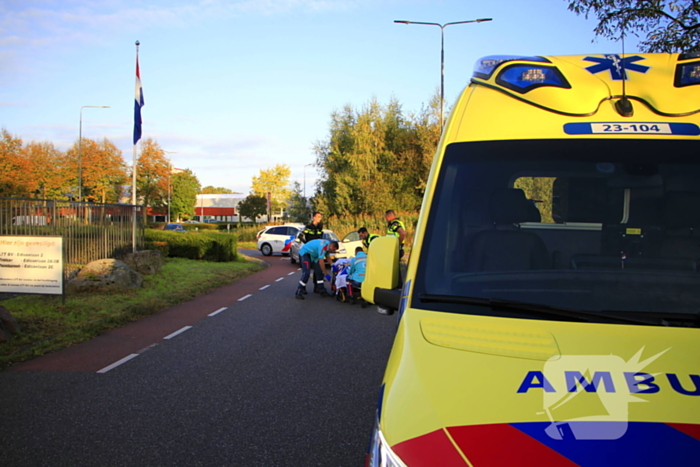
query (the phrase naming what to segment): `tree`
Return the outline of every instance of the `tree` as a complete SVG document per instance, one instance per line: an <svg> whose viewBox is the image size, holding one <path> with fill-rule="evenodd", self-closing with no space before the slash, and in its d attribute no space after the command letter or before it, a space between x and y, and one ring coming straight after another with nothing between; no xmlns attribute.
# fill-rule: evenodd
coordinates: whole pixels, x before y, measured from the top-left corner
<svg viewBox="0 0 700 467"><path fill-rule="evenodd" d="M265 214L267 207L267 202L265 197L251 193L242 201L238 204L239 215L253 220L253 222L257 222L257 218Z"/></svg>
<svg viewBox="0 0 700 467"><path fill-rule="evenodd" d="M29 164L29 178L31 182L29 190L38 197L46 199L66 199L70 190L70 181L72 177L68 170L66 156L64 153L58 150L49 142L31 142L24 146L23 151Z"/></svg>
<svg viewBox="0 0 700 467"><path fill-rule="evenodd" d="M285 164L279 164L268 170L260 169L260 175L252 178L251 192L266 199L268 191L271 195L271 208L275 210L285 207L285 201L291 196L291 191L288 187L290 183L291 171L290 167Z"/></svg>
<svg viewBox="0 0 700 467"><path fill-rule="evenodd" d="M81 171L79 166L82 166L82 201L104 202L118 202L121 195L121 186L127 182L127 176L126 165L121 152L114 144L106 138L100 143L88 138L82 138L82 143L77 142L67 151L66 166L71 186L78 186L78 176Z"/></svg>
<svg viewBox="0 0 700 467"><path fill-rule="evenodd" d="M22 152L22 140L11 135L6 129L2 129L0 143L0 196L9 197L25 197L29 195L29 191L27 185L28 163Z"/></svg>
<svg viewBox="0 0 700 467"><path fill-rule="evenodd" d="M596 35L618 40L628 33L645 37L639 44L643 52L700 52L700 0L568 0L568 9L587 18L592 13L597 16L598 23L594 31Z"/></svg>
<svg viewBox="0 0 700 467"><path fill-rule="evenodd" d="M207 186L203 188L202 187L201 194L236 194L231 190L226 188L220 187Z"/></svg>
<svg viewBox="0 0 700 467"><path fill-rule="evenodd" d="M141 142L141 151L137 161L137 171L136 176L137 194L143 201L143 205L147 207L160 207L167 204L168 184L170 176L170 162L165 158L165 153L156 141L151 138L147 138ZM147 216L147 209L144 209L144 222Z"/></svg>
<svg viewBox="0 0 700 467"><path fill-rule="evenodd" d="M418 116L405 115L399 102L394 98L384 107L373 98L363 109L357 111L347 104L341 111L332 112L329 140L316 143L317 166L322 170L318 194L315 200L315 208L330 214L379 214L390 208L397 210L415 210L420 207L430 167L440 134L438 119L434 118L436 109L439 115L439 94L435 95L428 108L423 110Z"/></svg>
<svg viewBox="0 0 700 467"><path fill-rule="evenodd" d="M292 194L288 200L288 217L294 222L302 223L306 224L311 217L311 210L306 200L303 195L302 188L298 181L293 182Z"/></svg>
<svg viewBox="0 0 700 467"><path fill-rule="evenodd" d="M170 209L171 217L177 219L185 218L190 219L194 216L196 204L196 197L200 190L200 182L190 169L185 169L184 171L171 175L171 185Z"/></svg>

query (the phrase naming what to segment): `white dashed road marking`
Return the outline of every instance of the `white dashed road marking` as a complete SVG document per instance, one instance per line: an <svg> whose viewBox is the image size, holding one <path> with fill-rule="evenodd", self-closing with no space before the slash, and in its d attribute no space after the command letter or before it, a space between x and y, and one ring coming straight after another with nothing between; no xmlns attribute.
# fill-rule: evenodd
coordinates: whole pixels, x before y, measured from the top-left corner
<svg viewBox="0 0 700 467"><path fill-rule="evenodd" d="M131 354L96 372L102 374L103 374L121 365L138 356L140 354ZM165 340L169 340L186 331L192 328L194 326L186 326L178 330L163 338ZM228 307L223 307L207 315L210 317L214 316L228 309ZM236 301L241 302L251 297L253 294L247 294ZM259 288L260 291L267 289L271 285L269 284ZM290 276L294 274L302 268L298 268L297 271L292 271L286 275ZM285 279L285 277L281 277L275 280L275 282L279 282ZM155 343L151 347L156 345Z"/></svg>
<svg viewBox="0 0 700 467"><path fill-rule="evenodd" d="M164 340L170 339L192 328L192 326L186 326L163 338Z"/></svg>
<svg viewBox="0 0 700 467"><path fill-rule="evenodd" d="M223 307L207 315L210 317L214 316L228 309L226 308L228 307Z"/></svg>
<svg viewBox="0 0 700 467"><path fill-rule="evenodd" d="M103 374L138 356L138 354L131 354L110 365L96 372Z"/></svg>

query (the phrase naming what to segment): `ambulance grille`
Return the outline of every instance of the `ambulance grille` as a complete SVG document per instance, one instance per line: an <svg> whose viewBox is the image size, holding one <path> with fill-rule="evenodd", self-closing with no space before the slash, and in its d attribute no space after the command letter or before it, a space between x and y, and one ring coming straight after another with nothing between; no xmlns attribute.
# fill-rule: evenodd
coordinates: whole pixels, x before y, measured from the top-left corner
<svg viewBox="0 0 700 467"><path fill-rule="evenodd" d="M561 355L554 336L549 332L539 328L517 327L495 323L464 323L456 320L448 319L425 318L421 320L421 328L424 338L433 345L459 350L502 356L545 361Z"/></svg>

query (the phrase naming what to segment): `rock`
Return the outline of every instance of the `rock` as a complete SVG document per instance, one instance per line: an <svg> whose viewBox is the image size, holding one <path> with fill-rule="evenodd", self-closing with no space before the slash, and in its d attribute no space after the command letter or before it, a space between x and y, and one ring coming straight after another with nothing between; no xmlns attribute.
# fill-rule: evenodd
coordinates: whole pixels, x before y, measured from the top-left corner
<svg viewBox="0 0 700 467"><path fill-rule="evenodd" d="M141 274L146 275L151 275L160 271L163 264L163 255L161 251L155 250L145 250L127 254L124 261L127 265Z"/></svg>
<svg viewBox="0 0 700 467"><path fill-rule="evenodd" d="M85 290L115 290L141 287L143 282L141 274L131 268L123 261L112 259L103 259L91 262L83 268L81 270L76 277L72 279L67 283L66 287L69 292L77 292Z"/></svg>
<svg viewBox="0 0 700 467"><path fill-rule="evenodd" d="M4 307L0 305L0 342L6 341L16 334L20 331L20 326L16 320L9 311Z"/></svg>

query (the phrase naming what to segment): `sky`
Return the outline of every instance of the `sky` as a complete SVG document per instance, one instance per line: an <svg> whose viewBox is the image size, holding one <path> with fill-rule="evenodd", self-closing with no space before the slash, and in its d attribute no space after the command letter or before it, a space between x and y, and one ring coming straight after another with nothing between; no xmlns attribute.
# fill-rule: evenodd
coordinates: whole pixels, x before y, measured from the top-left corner
<svg viewBox="0 0 700 467"><path fill-rule="evenodd" d="M49 141L64 152L82 136L98 140L107 138L116 144L129 166L133 160L134 95L137 48L145 105L142 110L143 137L156 140L176 168L191 169L203 186L223 187L248 195L253 177L278 164L287 164L292 170L291 182L297 181L311 197L316 179L314 144L328 140L331 113L348 105L360 110L374 98L383 105L396 98L407 114L420 111L440 88L440 28L436 26L394 24L394 20L443 23L492 18L490 22L445 26L445 102L449 107L467 84L478 58L496 54L537 55L591 54L620 52L620 43L594 37L595 21L568 12L566 0L145 0L0 0L0 127L25 141ZM637 52L636 41L626 40L626 52Z"/></svg>

